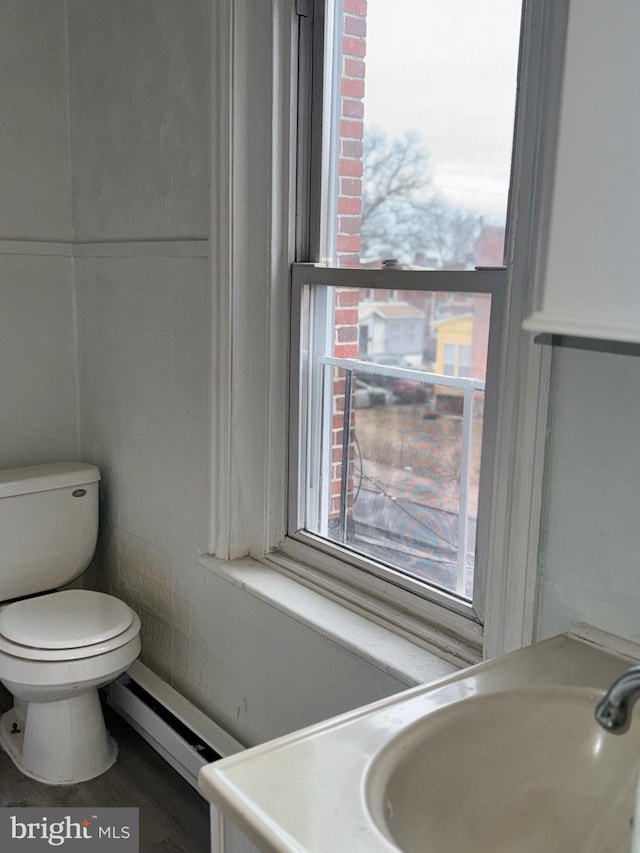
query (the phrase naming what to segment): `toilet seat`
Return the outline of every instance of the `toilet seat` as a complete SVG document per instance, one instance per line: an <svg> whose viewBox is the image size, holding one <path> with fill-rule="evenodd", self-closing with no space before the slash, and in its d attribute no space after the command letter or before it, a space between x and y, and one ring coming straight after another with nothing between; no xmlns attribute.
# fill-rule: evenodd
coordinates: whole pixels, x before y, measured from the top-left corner
<svg viewBox="0 0 640 853"><path fill-rule="evenodd" d="M140 618L122 601L112 596L93 591L73 589L22 600L0 607L0 651L18 658L33 660L51 661L74 660L106 653L123 645L140 631Z"/></svg>

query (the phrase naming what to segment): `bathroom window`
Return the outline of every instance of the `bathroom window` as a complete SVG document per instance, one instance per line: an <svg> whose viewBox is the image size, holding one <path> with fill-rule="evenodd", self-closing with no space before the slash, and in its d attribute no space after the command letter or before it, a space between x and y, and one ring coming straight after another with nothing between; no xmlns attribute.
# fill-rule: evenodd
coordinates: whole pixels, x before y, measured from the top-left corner
<svg viewBox="0 0 640 853"><path fill-rule="evenodd" d="M302 98L301 135L299 260L292 272L292 354L289 537L340 559L347 573L354 569L482 622L492 494L504 309L509 273L505 262L520 27L520 4L510 0L329 0L316 3L307 99ZM315 105L305 115L304 102Z"/></svg>

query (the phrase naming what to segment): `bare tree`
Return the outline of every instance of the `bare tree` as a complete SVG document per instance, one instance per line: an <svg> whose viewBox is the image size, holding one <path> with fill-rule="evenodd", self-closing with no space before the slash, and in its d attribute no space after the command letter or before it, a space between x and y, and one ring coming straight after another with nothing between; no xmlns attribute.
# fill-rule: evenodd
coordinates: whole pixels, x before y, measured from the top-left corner
<svg viewBox="0 0 640 853"><path fill-rule="evenodd" d="M401 138L389 139L382 130L374 130L367 133L364 140L361 231L362 243L361 256L374 258L393 257L411 263L418 253L437 258L442 263L463 260L470 254L478 229L478 218L476 214L450 205L434 191L429 170L429 156L418 134L410 132Z"/></svg>
<svg viewBox="0 0 640 853"><path fill-rule="evenodd" d="M422 206L420 225L425 230L421 233L431 250L432 254L444 263L458 262L470 260L473 253L473 246L480 229L480 218L475 212L456 207L446 202L440 196L436 195Z"/></svg>

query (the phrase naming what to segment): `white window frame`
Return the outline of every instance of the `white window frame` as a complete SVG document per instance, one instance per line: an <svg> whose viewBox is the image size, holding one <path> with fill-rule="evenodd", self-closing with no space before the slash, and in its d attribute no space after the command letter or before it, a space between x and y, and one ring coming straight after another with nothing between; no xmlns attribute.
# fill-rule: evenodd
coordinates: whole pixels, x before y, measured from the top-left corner
<svg viewBox="0 0 640 853"><path fill-rule="evenodd" d="M493 525L490 538L484 629L462 616L369 576L344 579L345 563L286 536L289 301L289 268L306 225L295 221L297 132L309 118L296 104L298 43L309 49L308 27L315 13L310 0L218 0L212 2L211 269L213 293L210 553L226 561L246 554L269 562L299 580L384 625L435 648L445 647L464 661L493 656L528 644L534 637L538 543L550 353L521 330L522 321L530 312L538 233L537 221L548 195L547 147L552 145L557 109L555 101L564 40L565 4L550 0L525 1L515 153L513 164L511 232L507 253L511 278L528 284L520 289L509 286L500 365L502 380L499 394L492 502Z"/></svg>

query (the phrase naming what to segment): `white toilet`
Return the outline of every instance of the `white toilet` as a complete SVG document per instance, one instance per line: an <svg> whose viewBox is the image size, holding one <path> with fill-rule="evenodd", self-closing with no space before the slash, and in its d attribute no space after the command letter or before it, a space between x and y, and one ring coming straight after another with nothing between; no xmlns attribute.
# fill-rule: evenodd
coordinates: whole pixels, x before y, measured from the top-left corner
<svg viewBox="0 0 640 853"><path fill-rule="evenodd" d="M106 730L97 690L124 673L140 653L140 619L125 603L112 596L84 589L55 590L81 576L92 558L97 540L99 470L93 465L78 463L55 463L0 471L0 680L14 696L14 707L0 717L0 745L25 775L51 785L71 784L94 778L116 763L117 746Z"/></svg>

